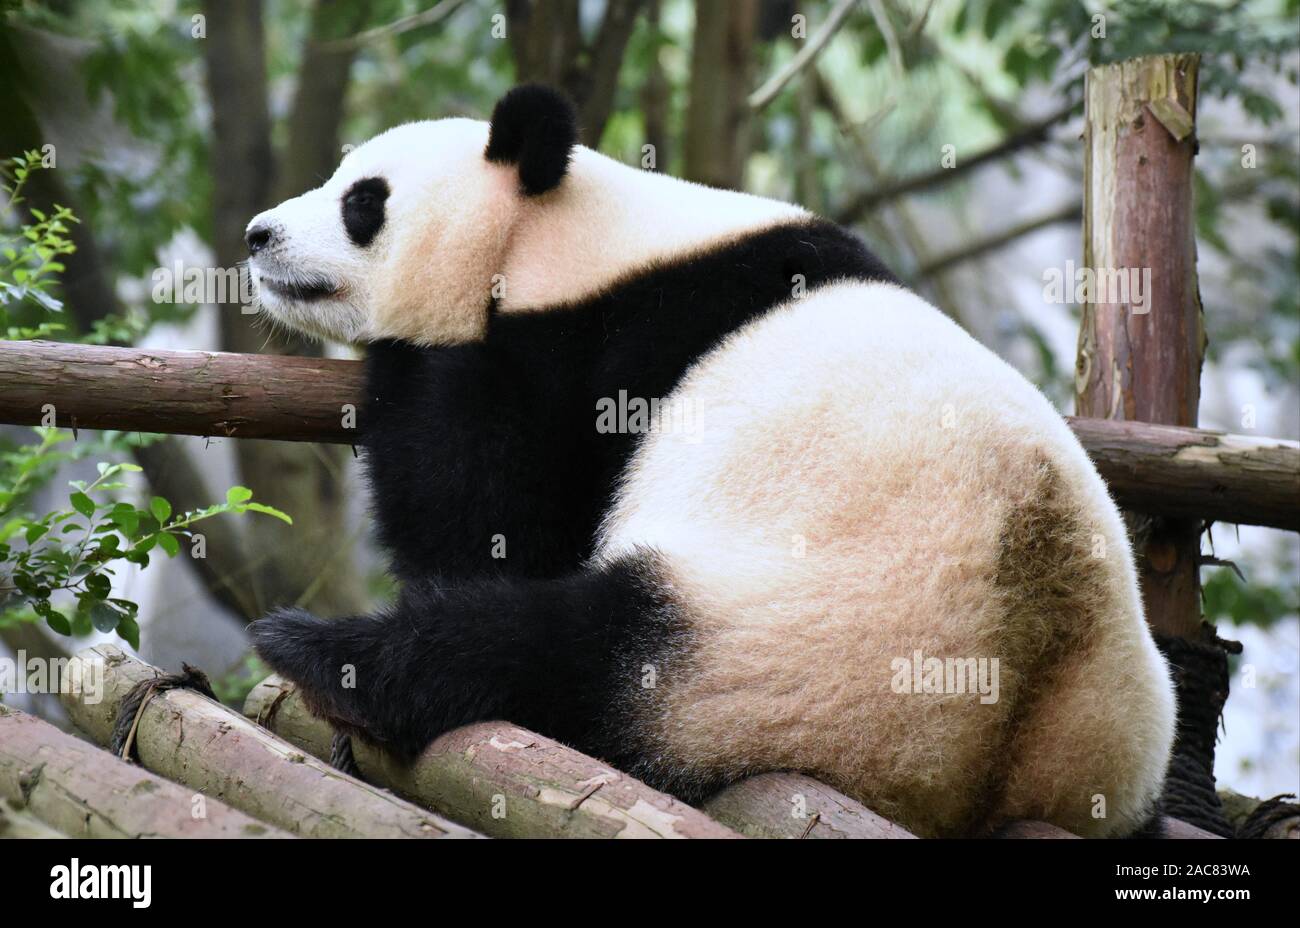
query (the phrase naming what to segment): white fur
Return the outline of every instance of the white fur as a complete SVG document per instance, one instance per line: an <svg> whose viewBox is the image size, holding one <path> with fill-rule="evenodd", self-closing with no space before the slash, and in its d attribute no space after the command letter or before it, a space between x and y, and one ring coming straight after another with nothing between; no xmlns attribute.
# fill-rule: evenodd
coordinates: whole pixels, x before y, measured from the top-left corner
<svg viewBox="0 0 1300 928"><path fill-rule="evenodd" d="M1123 523L1076 439L1037 389L918 297L891 285L846 283L821 289L754 322L696 365L670 399L693 407L698 429L652 433L640 447L603 529L601 559L651 548L664 557L675 595L689 607L698 639L676 673L670 667L646 709L662 755L672 764L731 777L766 768L807 770L925 834L946 834L969 826L977 803L993 799L992 821L1018 817L1047 819L1082 834L1107 835L1136 827L1160 789L1173 732L1173 696L1165 668L1145 625ZM994 583L1002 537L1033 489L1035 468L1045 457L1061 476L1063 509L1078 514L1082 528L1069 543L1083 546L1064 578L1081 575L1064 608L1054 601L1004 606ZM975 695L901 695L891 690L893 658L910 658L918 647L926 656L1001 659L1001 700L986 706ZM1090 627L1076 630L1089 642L1042 666L1030 666L1027 638L1045 639L1081 603ZM1016 732L1001 733L1019 698ZM1096 796L1105 796L1105 818L1095 818ZM1000 770L998 783L979 782L987 770ZM1103 540L1102 557L1091 559L1094 536Z"/></svg>
<svg viewBox="0 0 1300 928"><path fill-rule="evenodd" d="M399 337L421 344L454 344L482 337L490 299L495 295L503 312L526 311L581 299L648 265L807 214L798 207L745 194L712 189L624 165L585 147L574 148L570 173L558 189L536 198L521 197L514 168L484 160L489 124L462 118L406 124L389 130L349 153L327 184L255 216L248 226L270 225L278 230L277 243L249 260L261 307L274 319L293 328L350 343ZM356 180L382 176L390 186L384 225L375 240L363 248L349 241L341 220L341 199ZM339 286L339 296L300 304L280 297L261 285L264 278L289 279L319 275Z"/></svg>

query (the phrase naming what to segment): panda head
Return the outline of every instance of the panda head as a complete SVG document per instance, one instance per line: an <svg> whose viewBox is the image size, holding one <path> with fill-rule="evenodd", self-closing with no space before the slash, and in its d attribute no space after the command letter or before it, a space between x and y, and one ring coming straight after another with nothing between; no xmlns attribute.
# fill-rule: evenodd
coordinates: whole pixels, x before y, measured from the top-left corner
<svg viewBox="0 0 1300 928"><path fill-rule="evenodd" d="M576 141L576 119L571 103L553 90L531 85L515 88L497 103L490 124L460 118L407 124L389 130L350 152L326 184L254 217L246 229L250 274L262 312L279 324L314 336L348 342L400 339L422 344L451 344L479 339L485 330L496 275L503 270L505 253L517 216L530 205L541 201L563 184Z"/></svg>

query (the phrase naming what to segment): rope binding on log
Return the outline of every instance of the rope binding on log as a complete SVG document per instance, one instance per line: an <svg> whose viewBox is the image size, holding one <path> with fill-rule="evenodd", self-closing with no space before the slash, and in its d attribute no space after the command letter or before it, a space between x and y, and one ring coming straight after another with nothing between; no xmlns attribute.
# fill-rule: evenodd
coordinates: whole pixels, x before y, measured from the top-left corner
<svg viewBox="0 0 1300 928"><path fill-rule="evenodd" d="M155 694L178 688L191 689L219 703L205 672L186 663L182 663L182 672L174 674L163 674L153 679L141 681L132 687L121 703L108 746L110 751L125 761L138 761L138 756L133 756L136 732L144 710Z"/></svg>
<svg viewBox="0 0 1300 928"><path fill-rule="evenodd" d="M1234 836L1234 828L1226 818L1216 788L1214 764L1217 735L1229 689L1228 654L1240 654L1243 646L1238 642L1220 639L1213 625L1202 622L1200 641L1174 636L1156 635L1156 643L1171 665L1176 687L1178 712L1177 735L1160 804L1164 813L1227 839Z"/></svg>

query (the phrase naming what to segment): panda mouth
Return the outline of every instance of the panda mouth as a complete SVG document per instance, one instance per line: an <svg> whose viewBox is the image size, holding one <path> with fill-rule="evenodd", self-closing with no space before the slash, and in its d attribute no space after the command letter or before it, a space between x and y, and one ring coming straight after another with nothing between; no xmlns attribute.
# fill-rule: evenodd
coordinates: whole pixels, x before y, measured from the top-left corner
<svg viewBox="0 0 1300 928"><path fill-rule="evenodd" d="M280 298L300 302L310 302L327 298L338 293L339 288L324 278L314 277L307 277L294 281L281 280L262 274L258 283Z"/></svg>

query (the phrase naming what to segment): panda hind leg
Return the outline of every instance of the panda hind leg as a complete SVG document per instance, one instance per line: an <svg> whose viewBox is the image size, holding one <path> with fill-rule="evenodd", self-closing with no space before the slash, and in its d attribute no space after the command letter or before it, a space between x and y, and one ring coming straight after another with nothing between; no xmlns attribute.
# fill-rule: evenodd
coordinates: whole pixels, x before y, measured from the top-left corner
<svg viewBox="0 0 1300 928"><path fill-rule="evenodd" d="M616 764L635 765L640 759L632 743L631 708L645 663L668 650L685 631L680 614L663 591L652 556L630 556L556 579L494 578L444 585L435 579L408 583L392 606L372 615L326 620L297 609L274 612L251 626L255 650L270 667L296 685L310 709L343 732L361 737L408 761L443 732L471 722L498 719L522 725Z"/></svg>

